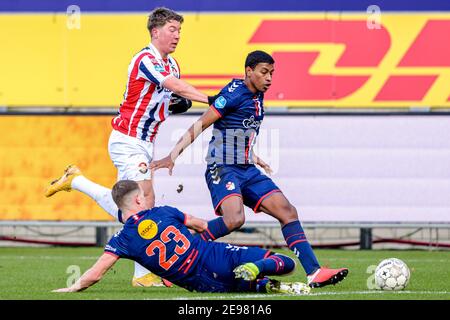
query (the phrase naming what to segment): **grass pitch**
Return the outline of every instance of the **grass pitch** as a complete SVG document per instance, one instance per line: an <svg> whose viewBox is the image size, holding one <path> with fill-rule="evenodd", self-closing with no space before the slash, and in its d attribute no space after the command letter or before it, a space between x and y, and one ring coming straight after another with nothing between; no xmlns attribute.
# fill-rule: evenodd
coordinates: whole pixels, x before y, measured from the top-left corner
<svg viewBox="0 0 450 320"><path fill-rule="evenodd" d="M378 251L320 250L315 251L321 264L330 267L349 267L349 276L338 285L312 290L309 296L270 295L253 293L243 294L232 293L226 294L192 293L179 287L165 288L137 288L130 286L135 263L121 258L99 283L83 292L77 293L52 293L51 290L66 286L67 281L76 277L78 270L82 273L88 269L103 252L102 248L0 248L0 300L18 300L22 299L37 300L93 300L130 299L134 300L153 299L175 300L244 299L281 299L285 300L296 299L308 300L313 299L389 300L393 299L406 300L450 300L450 251L393 251ZM406 290L394 292L370 290L370 285L373 281L373 272L377 264L384 258L396 257L406 262L412 272L410 282ZM286 281L306 281L304 273L300 266L293 275L278 278ZM294 257L288 250L277 250Z"/></svg>

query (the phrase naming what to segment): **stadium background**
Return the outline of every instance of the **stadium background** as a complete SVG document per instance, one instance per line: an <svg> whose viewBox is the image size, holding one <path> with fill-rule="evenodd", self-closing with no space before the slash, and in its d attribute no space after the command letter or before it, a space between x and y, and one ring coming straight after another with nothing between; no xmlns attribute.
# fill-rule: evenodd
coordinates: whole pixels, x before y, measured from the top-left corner
<svg viewBox="0 0 450 320"><path fill-rule="evenodd" d="M450 44L445 40L450 31L450 4L442 1L409 1L406 7L403 1L233 1L153 1L150 8L148 1L80 1L3 1L0 5L0 36L2 43L0 66L0 120L3 133L0 139L0 219L6 222L29 221L111 221L108 215L84 195L74 193L57 195L49 200L42 196L46 183L59 174L68 163L77 163L88 177L105 186L111 186L115 180L116 172L109 159L106 146L110 131L110 120L120 104L126 81L126 70L132 55L146 45L149 39L145 26L148 12L155 6L163 5L183 13L185 18L180 45L174 55L181 66L181 77L207 93L214 93L231 78L241 76L243 59L250 50L263 49L273 54L277 62L273 85L266 97L267 112L278 118L280 128L286 118L311 121L310 143L324 141L343 128L351 131L351 125L362 118L374 120L373 128L391 128L384 137L379 129L373 141L401 138L398 145L363 144L358 147L371 151L383 149L382 157L374 162L370 152L361 157L353 144L359 133L336 138L347 155L340 160L344 166L347 158L360 165L353 172L365 167L376 168L389 162L389 175L384 171L373 177L397 184L392 199L398 194L404 195L403 202L385 203L382 197L376 205L389 211L401 207L424 209L416 214L421 219L411 219L411 210L404 210L402 217L387 218L382 221L394 223L420 222L425 228L431 221L436 233L432 238L449 238L448 229L436 229L450 222L450 204L447 195L450 188L448 109L450 105ZM192 179L183 177L183 171L196 172L187 164L178 166L179 176L171 179L163 172L157 178L157 202L189 207L189 195L200 191L188 185L202 183L203 215L211 217L209 197L201 174ZM157 146L157 155L162 156L176 139L173 133L193 121L202 107L196 104L192 113L167 120ZM343 195L348 201L343 204L331 201L328 211L358 206L370 215L371 197L384 188L381 180L376 187L363 189L354 205L351 193ZM290 196L302 211L305 198L299 190L307 190L308 183L301 189L291 182L286 188L293 187ZM285 176L293 175L298 159L280 157L280 167L293 167ZM318 188L315 199L328 199L319 178L306 181ZM281 128L280 132L292 137L301 136L294 121L290 126ZM332 145L311 145L309 151L314 153L317 148L330 148L330 162L334 162ZM316 220L334 222L341 218L327 214ZM403 188L411 184L411 179L422 184L411 192ZM392 151L412 151L390 161ZM372 221L353 217L343 221L366 223ZM438 216L431 219L426 210L439 210ZM180 182L186 187L183 195L175 191ZM351 232L339 231L343 239L354 237ZM421 237L431 238L431 226ZM338 179L332 191L343 188ZM251 220L264 222L266 218L252 216ZM73 3L81 9L81 15L74 11ZM373 10L372 4L378 5L381 15ZM332 174L340 171L341 166L328 171ZM403 124L404 130L395 130L397 124ZM359 182L368 176L356 176ZM17 232L5 227L4 232ZM311 213L309 222L316 221ZM433 122L425 128L423 122Z"/></svg>

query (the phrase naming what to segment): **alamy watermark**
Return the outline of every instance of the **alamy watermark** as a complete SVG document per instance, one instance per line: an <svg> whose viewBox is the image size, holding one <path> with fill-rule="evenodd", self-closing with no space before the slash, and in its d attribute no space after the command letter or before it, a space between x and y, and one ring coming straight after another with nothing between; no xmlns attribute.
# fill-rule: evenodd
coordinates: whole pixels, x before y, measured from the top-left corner
<svg viewBox="0 0 450 320"><path fill-rule="evenodd" d="M70 274L69 275L66 282L66 287L70 287L73 285L80 279L81 275L81 270L80 266L76 265L69 265L66 270L66 274Z"/></svg>
<svg viewBox="0 0 450 320"><path fill-rule="evenodd" d="M198 137L189 148L183 151L182 155L175 161L179 164L195 164L214 163L218 165L225 164L249 164L254 163L253 153L270 166L274 174L279 170L280 158L280 129L260 129L258 135L255 128L244 129L230 129L220 130L214 129L210 132L201 133L201 125L198 121L194 126L194 131ZM185 131L185 129L179 129L172 130L171 141L174 145L178 141ZM184 139L192 139L184 135ZM207 143L212 139L211 143Z"/></svg>
<svg viewBox="0 0 450 320"><path fill-rule="evenodd" d="M77 5L71 5L67 7L66 14L66 27L70 30L79 29L77 30L81 29L81 10L79 6Z"/></svg>
<svg viewBox="0 0 450 320"><path fill-rule="evenodd" d="M371 30L376 29L381 29L381 10L379 6L377 5L371 5L369 6L368 6L366 11L368 15L366 25L367 23L367 28Z"/></svg>

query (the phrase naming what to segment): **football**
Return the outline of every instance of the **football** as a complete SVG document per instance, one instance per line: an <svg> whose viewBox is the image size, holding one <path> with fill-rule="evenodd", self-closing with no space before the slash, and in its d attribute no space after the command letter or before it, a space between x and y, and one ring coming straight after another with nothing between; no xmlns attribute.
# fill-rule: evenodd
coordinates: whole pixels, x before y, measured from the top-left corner
<svg viewBox="0 0 450 320"><path fill-rule="evenodd" d="M385 290L403 290L407 286L410 279L410 271L408 267L402 260L395 258L390 258L384 260L380 262L375 271L375 281L378 289Z"/></svg>

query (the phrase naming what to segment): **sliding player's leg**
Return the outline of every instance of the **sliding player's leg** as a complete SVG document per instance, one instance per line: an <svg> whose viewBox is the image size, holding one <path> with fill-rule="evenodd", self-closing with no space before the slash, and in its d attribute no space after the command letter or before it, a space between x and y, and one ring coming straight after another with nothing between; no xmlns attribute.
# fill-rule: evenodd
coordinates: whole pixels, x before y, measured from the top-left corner
<svg viewBox="0 0 450 320"><path fill-rule="evenodd" d="M308 294L311 290L305 283L299 282L290 282L280 281L268 278L267 276L276 275L280 276L289 274L293 272L296 265L294 260L287 256L282 254L276 253L256 247L250 247L235 254L239 256L238 263L241 263L233 270L236 280L236 291L246 291L266 293Z"/></svg>
<svg viewBox="0 0 450 320"><path fill-rule="evenodd" d="M76 190L82 192L90 197L111 216L117 220L119 220L119 211L112 198L111 189L105 187L93 182L85 177L77 166L73 165L69 165L65 170L61 177L51 182L45 193L46 197L50 197L58 192Z"/></svg>
<svg viewBox="0 0 450 320"><path fill-rule="evenodd" d="M251 281L255 280L259 277L263 276L278 275L285 275L290 273L294 270L295 266L294 260L289 257L285 255L269 252L268 256L254 261L245 263L240 265L233 270L235 274L236 278L241 278L247 281Z"/></svg>

